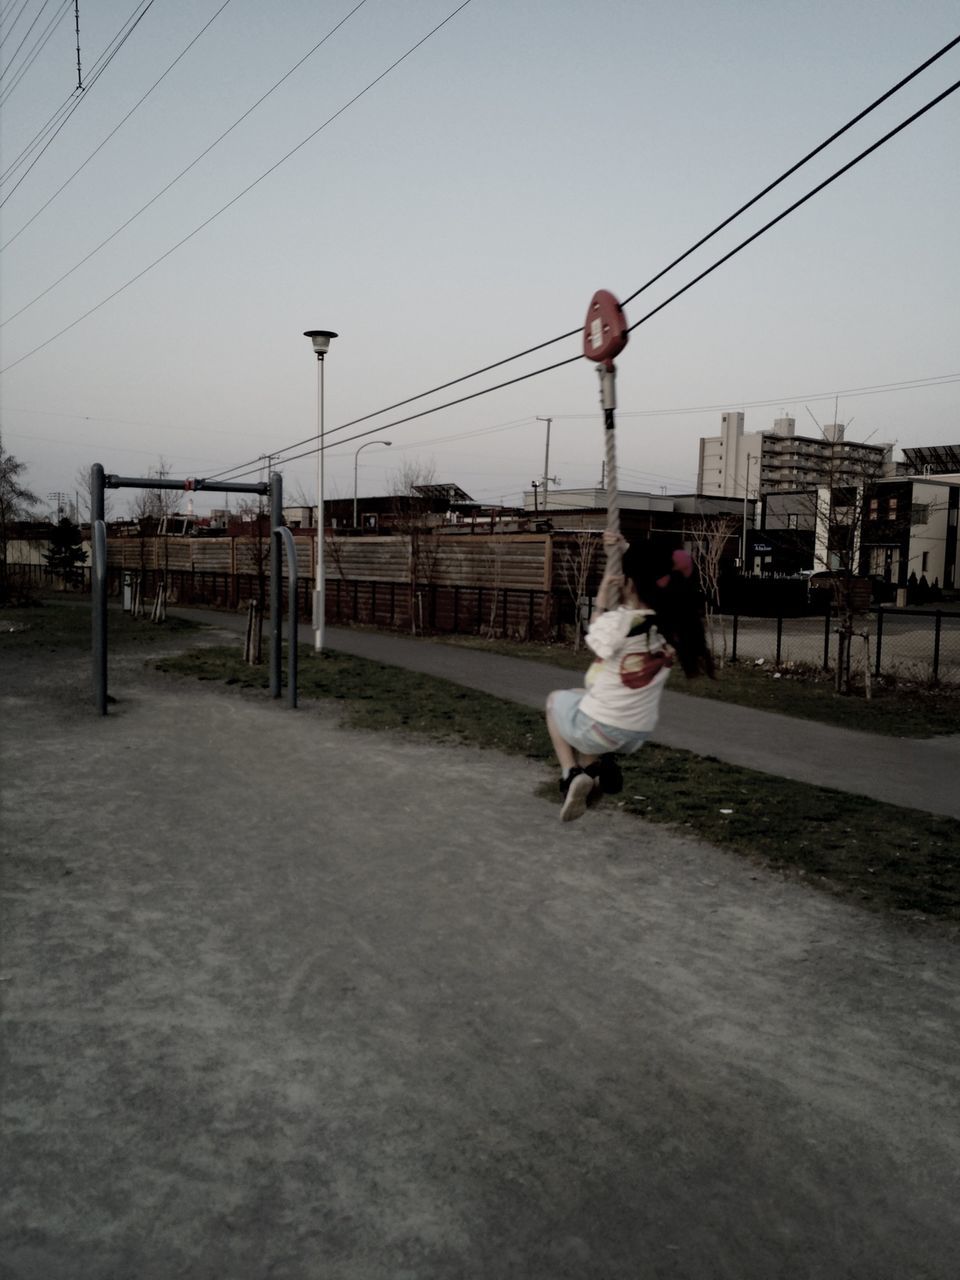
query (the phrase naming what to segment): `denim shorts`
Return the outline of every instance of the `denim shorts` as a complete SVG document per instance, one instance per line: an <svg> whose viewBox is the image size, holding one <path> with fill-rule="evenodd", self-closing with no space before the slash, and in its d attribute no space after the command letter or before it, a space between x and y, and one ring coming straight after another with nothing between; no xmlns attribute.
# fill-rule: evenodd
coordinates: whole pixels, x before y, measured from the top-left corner
<svg viewBox="0 0 960 1280"><path fill-rule="evenodd" d="M610 753L630 754L638 750L649 737L649 732L624 729L599 723L581 711L580 704L586 693L585 688L554 691L547 702L551 716L561 735L575 750L586 755L600 755Z"/></svg>

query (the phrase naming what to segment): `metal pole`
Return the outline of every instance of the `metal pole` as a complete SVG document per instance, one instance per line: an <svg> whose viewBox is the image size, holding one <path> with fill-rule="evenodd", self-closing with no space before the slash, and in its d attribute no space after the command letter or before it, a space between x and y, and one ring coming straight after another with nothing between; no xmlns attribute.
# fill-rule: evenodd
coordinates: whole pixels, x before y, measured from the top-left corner
<svg viewBox="0 0 960 1280"><path fill-rule="evenodd" d="M353 528L357 529L358 513L358 500L357 463L359 452L365 448L375 445L381 445L389 448L393 442L373 440L375 441L368 441L360 446L355 452L354 483L353 514Z"/></svg>
<svg viewBox="0 0 960 1280"><path fill-rule="evenodd" d="M358 511L358 457L359 453L364 446L360 446L355 453L354 478L353 513L353 528L357 529Z"/></svg>
<svg viewBox="0 0 960 1280"><path fill-rule="evenodd" d="M542 487L542 491L544 500L543 506L545 512L547 509L547 498L549 475L549 462L550 432L552 421L552 417L542 417L538 416L536 420L546 422L546 439L544 469Z"/></svg>
<svg viewBox="0 0 960 1280"><path fill-rule="evenodd" d="M271 536L270 557L270 658L269 685L271 697L277 698L281 697L282 670L282 557L279 537ZM279 529L282 525L282 478L277 472L270 476L270 514L271 530Z"/></svg>
<svg viewBox="0 0 960 1280"><path fill-rule="evenodd" d="M107 605L105 585L106 555L104 514L105 504L105 474L102 464L94 464L91 469L91 512L92 562L91 584L92 602L92 644L94 704L100 715L107 715ZM97 533L102 526L104 536L102 542Z"/></svg>
<svg viewBox="0 0 960 1280"><path fill-rule="evenodd" d="M317 523L316 586L314 606L315 652L323 652L324 645L325 617L324 510L324 354L318 351L318 372L317 401L319 446L318 451L318 500Z"/></svg>
<svg viewBox="0 0 960 1280"><path fill-rule="evenodd" d="M939 672L941 641L942 621L943 614L941 610L937 610L935 616L935 631L933 665L933 683L939 683Z"/></svg>
<svg viewBox="0 0 960 1280"><path fill-rule="evenodd" d="M751 455L747 452L746 459L746 471L744 487L741 560L741 572L742 576L746 576L747 540L747 515L749 476L750 469Z"/></svg>
<svg viewBox="0 0 960 1280"><path fill-rule="evenodd" d="M298 578L295 541L289 528L281 526L273 529L272 534L274 541L283 543L288 569L288 701L291 709L297 708L298 662L298 633L297 610Z"/></svg>

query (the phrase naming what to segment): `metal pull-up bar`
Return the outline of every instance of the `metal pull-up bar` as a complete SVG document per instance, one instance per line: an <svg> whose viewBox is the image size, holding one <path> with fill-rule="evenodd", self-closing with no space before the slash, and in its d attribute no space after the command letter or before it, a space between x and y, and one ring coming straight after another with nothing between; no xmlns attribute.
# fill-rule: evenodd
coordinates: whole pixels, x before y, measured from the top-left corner
<svg viewBox="0 0 960 1280"><path fill-rule="evenodd" d="M92 597L92 644L94 703L100 715L107 715L107 548L105 514L105 489L150 488L192 492L204 490L228 493L270 495L271 517L271 601L270 692L275 699L281 697L282 675L281 663L282 625L282 546L286 549L290 576L290 622L288 683L290 707L297 707L296 558L292 535L282 526L282 476L272 472L269 481L247 484L200 479L177 480L153 477L127 477L106 473L99 462L91 467Z"/></svg>

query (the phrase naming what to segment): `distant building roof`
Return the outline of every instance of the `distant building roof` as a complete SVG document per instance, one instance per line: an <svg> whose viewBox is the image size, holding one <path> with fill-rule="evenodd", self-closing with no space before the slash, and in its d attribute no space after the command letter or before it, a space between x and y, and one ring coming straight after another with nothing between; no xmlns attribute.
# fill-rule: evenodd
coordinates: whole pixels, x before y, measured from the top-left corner
<svg viewBox="0 0 960 1280"><path fill-rule="evenodd" d="M960 472L960 445L935 446L903 448L904 459L910 472L920 475L927 474L950 474Z"/></svg>
<svg viewBox="0 0 960 1280"><path fill-rule="evenodd" d="M414 485L413 490L420 497L431 499L440 499L453 503L470 503L474 501L464 490L454 483L444 483L442 484L432 484Z"/></svg>

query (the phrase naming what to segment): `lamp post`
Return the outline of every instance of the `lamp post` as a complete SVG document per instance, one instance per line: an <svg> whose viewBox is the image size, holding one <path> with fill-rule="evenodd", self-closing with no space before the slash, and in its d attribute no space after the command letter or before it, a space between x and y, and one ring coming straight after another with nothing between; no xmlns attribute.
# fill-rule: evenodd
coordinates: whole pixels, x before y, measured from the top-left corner
<svg viewBox="0 0 960 1280"><path fill-rule="evenodd" d="M324 644L325 598L324 555L324 359L332 339L338 336L336 332L323 330L304 331L304 336L310 338L318 363L317 402L318 432L318 492L317 525L316 586L314 599L315 652L322 652Z"/></svg>
<svg viewBox="0 0 960 1280"><path fill-rule="evenodd" d="M361 445L355 452L354 481L353 516L353 528L357 528L358 509L357 460L360 451L367 447L374 445L382 445L387 447L391 446L392 442L373 440Z"/></svg>

